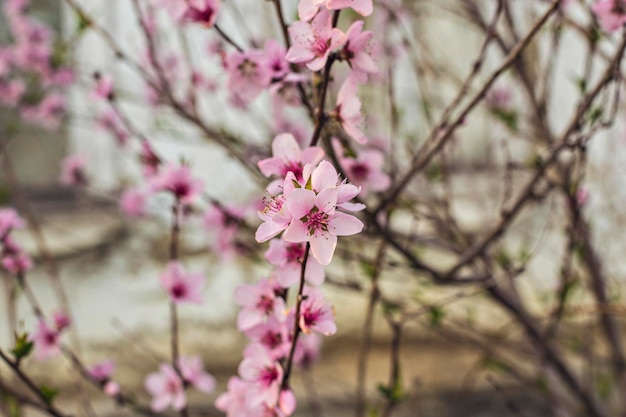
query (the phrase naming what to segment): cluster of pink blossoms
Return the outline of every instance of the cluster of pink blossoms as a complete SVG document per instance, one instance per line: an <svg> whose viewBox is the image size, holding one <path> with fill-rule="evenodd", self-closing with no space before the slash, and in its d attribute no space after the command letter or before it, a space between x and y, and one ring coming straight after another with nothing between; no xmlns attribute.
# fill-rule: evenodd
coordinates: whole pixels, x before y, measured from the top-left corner
<svg viewBox="0 0 626 417"><path fill-rule="evenodd" d="M318 147L309 147L302 150L291 134L280 134L272 141L273 156L259 162L259 168L265 175L279 177L267 187L270 195L259 215L263 222L257 230L256 239L260 242L271 240L266 256L267 261L275 267L269 278L260 280L256 284L240 286L235 292L235 300L241 307L237 322L238 327L251 340L239 369L239 377L233 377L228 384L228 391L217 399L216 406L231 416L273 415L288 416L295 410L295 398L285 380L285 368L291 360L296 364L305 365L318 355L320 335L333 335L336 331L334 312L318 287L325 279L323 266L331 262L337 243L337 237L357 234L363 229L363 222L344 211L358 211L365 206L349 202L361 191L359 187L339 180L338 174L332 164L322 159L325 151ZM298 317L295 308L287 308L286 302L288 290L299 282L303 267L305 283ZM294 334L296 320L298 333Z"/></svg>
<svg viewBox="0 0 626 417"><path fill-rule="evenodd" d="M57 129L65 112L65 100L60 91L74 81L73 73L68 67L60 66L55 55L53 34L49 27L26 14L29 0L8 0L2 5L12 43L8 45L0 47L0 104L13 108L20 107L22 119L49 129Z"/></svg>

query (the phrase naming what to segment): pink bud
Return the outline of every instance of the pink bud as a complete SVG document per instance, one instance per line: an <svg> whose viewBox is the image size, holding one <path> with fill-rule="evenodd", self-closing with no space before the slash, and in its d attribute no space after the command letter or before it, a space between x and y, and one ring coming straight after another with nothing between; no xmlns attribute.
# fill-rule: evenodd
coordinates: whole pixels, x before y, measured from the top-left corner
<svg viewBox="0 0 626 417"><path fill-rule="evenodd" d="M280 392L278 404L279 409L283 412L286 417L292 415L295 410L297 403L295 396L292 390L288 389L284 389Z"/></svg>
<svg viewBox="0 0 626 417"><path fill-rule="evenodd" d="M113 397L119 394L120 390L119 384L113 381L108 381L105 385L103 390L106 395L112 397Z"/></svg>

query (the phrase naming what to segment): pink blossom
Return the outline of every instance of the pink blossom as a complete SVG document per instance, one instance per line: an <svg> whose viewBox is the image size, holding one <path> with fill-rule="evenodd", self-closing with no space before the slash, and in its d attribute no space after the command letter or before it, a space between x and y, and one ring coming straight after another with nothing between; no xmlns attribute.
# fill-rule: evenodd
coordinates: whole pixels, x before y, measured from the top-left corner
<svg viewBox="0 0 626 417"><path fill-rule="evenodd" d="M324 6L330 10L337 10L350 7L356 12L363 16L369 16L373 11L373 0L300 0L298 7L298 12L300 20L307 21L313 18L319 11L320 7Z"/></svg>
<svg viewBox="0 0 626 417"><path fill-rule="evenodd" d="M8 106L17 106L24 94L26 90L26 86L23 80L18 79L3 81L0 75L0 104Z"/></svg>
<svg viewBox="0 0 626 417"><path fill-rule="evenodd" d="M30 257L26 253L21 252L8 255L3 255L1 263L4 269L10 273L14 275L22 274L32 269L33 263Z"/></svg>
<svg viewBox="0 0 626 417"><path fill-rule="evenodd" d="M184 165L177 165L173 163L168 163L158 175L151 179L151 187L153 191L168 191L172 193L178 201L185 203L191 203L197 195L201 193L203 189L203 183L199 180L193 177L190 168Z"/></svg>
<svg viewBox="0 0 626 417"><path fill-rule="evenodd" d="M363 117L361 111L361 102L357 95L358 86L355 78L349 77L343 84L339 91L337 98L336 114L339 121L342 125L347 134L351 136L357 143L364 144L368 140L359 127L363 122Z"/></svg>
<svg viewBox="0 0 626 417"><path fill-rule="evenodd" d="M214 391L216 384L215 378L204 371L204 369L201 358L197 355L192 357L180 357L178 361L178 366L185 382L191 385L199 391L207 394Z"/></svg>
<svg viewBox="0 0 626 417"><path fill-rule="evenodd" d="M261 345L265 348L270 356L275 360L279 360L286 357L289 353L291 346L289 334L293 324L286 320L281 321L273 316L269 316L266 322L257 325L245 331L246 336L252 341Z"/></svg>
<svg viewBox="0 0 626 417"><path fill-rule="evenodd" d="M603 30L607 32L614 32L626 23L626 1L622 0L597 0L591 7L591 9L598 19Z"/></svg>
<svg viewBox="0 0 626 417"><path fill-rule="evenodd" d="M186 303L195 303L199 304L203 303L203 297L202 292L204 285L205 278L202 274L192 273L187 273L180 262L176 261L170 261L165 272L160 277L160 282L165 291L168 293L172 302L177 304Z"/></svg>
<svg viewBox="0 0 626 417"><path fill-rule="evenodd" d="M2 265L5 270L14 275L19 275L31 269L33 265L31 258L27 255L17 243L13 241L8 233L12 229L8 229L2 239L3 246L1 255L2 257ZM0 226L1 230L4 226Z"/></svg>
<svg viewBox="0 0 626 417"><path fill-rule="evenodd" d="M282 389L279 395L278 407L282 414L287 417L292 415L294 413L297 404L295 395L291 389Z"/></svg>
<svg viewBox="0 0 626 417"><path fill-rule="evenodd" d="M312 330L326 336L332 335L336 332L336 328L334 311L331 305L325 302L321 290L317 288L306 287L304 293L306 296L305 300L302 302L299 323L300 328L306 335Z"/></svg>
<svg viewBox="0 0 626 417"><path fill-rule="evenodd" d="M503 87L493 87L488 93L485 101L488 106L493 109L505 110L510 109L511 106L512 94L510 89Z"/></svg>
<svg viewBox="0 0 626 417"><path fill-rule="evenodd" d="M57 330L60 332L67 328L71 325L71 320L69 316L63 311L57 311L53 313L53 321Z"/></svg>
<svg viewBox="0 0 626 417"><path fill-rule="evenodd" d="M357 21L352 24L346 33L346 43L341 52L341 57L349 62L353 76L358 82L363 83L367 81L368 74L376 74L378 70L377 66L372 56L372 50L370 42L373 36L373 32L369 31L363 31L364 21Z"/></svg>
<svg viewBox="0 0 626 417"><path fill-rule="evenodd" d="M234 295L236 303L242 307L237 318L237 325L240 331L245 331L263 323L271 317L275 317L279 321L284 321L286 308L284 300L276 295L276 291L281 287L276 288L275 284L269 280L263 279L253 285L242 285L236 288Z"/></svg>
<svg viewBox="0 0 626 417"><path fill-rule="evenodd" d="M264 50L266 58L266 63L270 72L272 80L282 79L289 71L289 64L285 57L286 55L286 51L285 47L274 39L271 39L266 42Z"/></svg>
<svg viewBox="0 0 626 417"><path fill-rule="evenodd" d="M36 331L31 336L31 340L34 344L35 352L35 358L38 360L45 360L56 356L61 353L60 337L60 333L57 329L49 327L44 320L40 320Z"/></svg>
<svg viewBox="0 0 626 417"><path fill-rule="evenodd" d="M109 381L115 369L115 365L113 361L108 359L98 363L87 369L88 374L94 379L98 381L102 382Z"/></svg>
<svg viewBox="0 0 626 417"><path fill-rule="evenodd" d="M204 225L211 238L211 248L219 255L222 260L229 260L237 251L236 235L243 217L243 211L238 207L231 205L228 207L218 207L212 204L205 212L203 216Z"/></svg>
<svg viewBox="0 0 626 417"><path fill-rule="evenodd" d="M291 130L287 127L280 126L286 123L282 114L286 106L298 107L302 103L299 89L298 87L299 83L305 82L307 78L306 74L290 73L284 76L280 81L274 82L270 87L270 92L272 96L272 102L275 115L275 123L279 126L274 129L278 132L288 132ZM297 124L299 128L303 125ZM306 135L307 139L311 135Z"/></svg>
<svg viewBox="0 0 626 417"><path fill-rule="evenodd" d="M85 171L86 163L85 157L81 155L72 155L65 158L62 162L60 180L62 184L70 186L85 186L88 182L87 176Z"/></svg>
<svg viewBox="0 0 626 417"><path fill-rule="evenodd" d="M270 246L265 255L266 260L276 268L273 274L279 284L285 288L287 288L299 282L302 263L305 251L305 245L302 243L288 243L281 239L274 239L270 241ZM324 268L316 261L314 257L309 257L307 263L305 271L305 279L309 284L317 286L322 284L325 277Z"/></svg>
<svg viewBox="0 0 626 417"><path fill-rule="evenodd" d="M149 196L149 191L141 189L131 188L123 192L120 198L120 210L127 216L133 218L138 218L145 215L146 205L146 201Z"/></svg>
<svg viewBox="0 0 626 417"><path fill-rule="evenodd" d="M247 403L246 398L249 391L249 383L237 377L231 377L228 382L227 391L219 396L215 402L215 407L219 410L226 412L226 417L246 417L251 411Z"/></svg>
<svg viewBox="0 0 626 417"><path fill-rule="evenodd" d="M330 53L342 47L345 42L345 35L341 30L332 27L332 14L323 8L310 23L299 21L294 22L289 28L289 33L292 40L293 44L287 53L286 59L290 62L300 64L306 64L309 69L313 71L319 71L324 67L329 57Z"/></svg>
<svg viewBox="0 0 626 417"><path fill-rule="evenodd" d="M155 176L158 172L159 168L162 163L161 159L157 155L148 141L144 140L141 143L141 147L140 160L143 166L143 173L146 178L150 178Z"/></svg>
<svg viewBox="0 0 626 417"><path fill-rule="evenodd" d="M183 383L174 369L170 364L161 364L159 373L153 373L147 376L144 383L146 390L150 393L153 398L151 405L152 410L156 412L162 411L171 406L175 410L182 410L186 405L186 397Z"/></svg>
<svg viewBox="0 0 626 417"><path fill-rule="evenodd" d="M326 188L318 194L311 190L305 189L295 189L289 196L287 207L294 218L285 231L283 238L288 242L309 242L311 246L311 253L320 264L328 265L332 259L337 243L337 236L346 236L359 233L363 227L362 222L353 216L336 211L338 193L337 188Z"/></svg>
<svg viewBox="0 0 626 417"><path fill-rule="evenodd" d="M370 148L359 151L355 158L339 156L340 163L349 179L355 184L362 187L361 195L366 196L368 191L384 191L390 186L390 177L383 172L384 160L384 154L379 150Z"/></svg>
<svg viewBox="0 0 626 417"><path fill-rule="evenodd" d="M104 75L96 74L96 85L93 91L91 92L90 97L95 100L110 100L113 96L113 78L109 75Z"/></svg>
<svg viewBox="0 0 626 417"><path fill-rule="evenodd" d="M113 110L109 109L97 117L96 124L113 135L120 146L124 146L128 141L130 135L127 130L124 126L117 113Z"/></svg>
<svg viewBox="0 0 626 417"><path fill-rule="evenodd" d="M262 346L258 344L252 344L246 348L244 355L244 359L239 367L239 373L250 385L249 391L246 395L246 399L252 407L263 405L272 408L277 404L279 397L279 391L283 376L283 370L279 363L273 360Z"/></svg>
<svg viewBox="0 0 626 417"><path fill-rule="evenodd" d="M103 388L103 392L109 397L113 397L117 396L120 392L120 388L119 384L113 381L109 381L107 382L106 382Z"/></svg>
<svg viewBox="0 0 626 417"><path fill-rule="evenodd" d="M262 90L268 87L272 79L272 72L267 64L267 59L265 53L259 50L253 50L240 52L236 51L226 56L226 69L229 74L228 85L229 90L239 99L245 103L250 102L260 94Z"/></svg>
<svg viewBox="0 0 626 417"><path fill-rule="evenodd" d="M0 240L2 240L14 229L22 228L26 225L23 220L14 208L2 208L0 211Z"/></svg>
<svg viewBox="0 0 626 417"><path fill-rule="evenodd" d="M221 5L220 0L189 0L187 3L187 9L182 16L182 20L201 24L207 27L212 27L215 23L219 9Z"/></svg>
<svg viewBox="0 0 626 417"><path fill-rule="evenodd" d="M57 93L50 93L43 98L36 106L24 108L22 112L22 116L26 121L37 124L46 129L51 130L57 129L60 125L62 116L65 114L65 98L61 95Z"/></svg>
<svg viewBox="0 0 626 417"><path fill-rule="evenodd" d="M317 362L321 354L322 337L317 333L310 333L308 334L302 334L298 339L294 356L294 362L302 368L306 368Z"/></svg>
<svg viewBox="0 0 626 417"><path fill-rule="evenodd" d="M276 236L286 229L292 220L292 215L287 209L285 196L283 194L263 199L266 205L262 210L258 212L259 217L264 221L258 228L255 234L255 239L260 243L264 242Z"/></svg>
<svg viewBox="0 0 626 417"><path fill-rule="evenodd" d="M301 150L293 135L285 133L275 137L272 144L272 157L259 161L258 166L262 173L267 177L275 175L285 178L288 172L293 172L298 180L302 180L302 173L304 165L309 164L316 164L320 162L324 155L323 149L317 146L311 147Z"/></svg>

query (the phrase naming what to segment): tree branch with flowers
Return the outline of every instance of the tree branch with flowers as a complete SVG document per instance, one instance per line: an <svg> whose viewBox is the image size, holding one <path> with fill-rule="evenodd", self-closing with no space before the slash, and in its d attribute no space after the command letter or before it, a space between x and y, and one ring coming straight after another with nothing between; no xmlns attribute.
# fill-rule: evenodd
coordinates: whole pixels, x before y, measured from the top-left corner
<svg viewBox="0 0 626 417"><path fill-rule="evenodd" d="M30 281L34 263L15 235L24 227L37 235L41 253L48 246L28 202L0 210L1 262L12 296L25 298L37 325L18 332L15 307L7 313L14 340L0 349L0 397L53 416L72 416L59 405L64 394L38 381L28 366L34 362L66 360L78 379L135 413L152 416L174 410L179 416L208 415L216 409L230 416L286 416L301 413L301 397L292 379L319 359L323 341L341 331L341 315L326 297L330 289L354 294L365 301L356 364L355 415L402 415L402 402L419 393L406 386L404 352L417 330L449 345L469 346L480 359L474 370L502 397L501 380L513 380L530 390L553 415L609 416L623 414L626 368L617 261L607 256L605 239L619 245L619 233L597 236L604 222L617 231L617 216L591 204L602 196L602 187L593 185L595 137L613 132L621 114L626 5L623 0L565 0L516 2L505 0L402 1L398 0L272 0L251 6L219 0L128 0L124 5L133 18L134 42L109 29L93 4L72 0L62 1L71 16L69 36L56 38L48 27L32 16L28 0L6 0L3 5L10 43L0 48L0 101L14 120L1 130L2 154L11 196L19 195L22 186L10 174L10 147L26 124L50 131L73 124L85 109L72 107L63 91L71 86L90 95L88 124L108 134L122 161L131 161L136 173L109 190L100 191L89 158L72 154L62 163L60 181L84 194L105 193L127 218L157 224L168 247L153 285L167 297L169 354L154 371L142 376L144 392L138 396L115 375L112 359L86 365L76 340L64 342L76 319L52 259L47 255L59 309L50 313ZM226 382L206 372L201 354L186 355L183 310L209 307L206 286L213 272L189 264L183 243L202 223L208 244L202 255L218 264L255 263L262 271L226 296L240 308L233 326L248 341L236 374ZM199 138L245 175L245 188L231 190L226 199L215 190L221 180L205 175L195 155L183 159L157 139L168 124L176 142ZM478 39L466 56L451 60L428 35L439 15ZM375 326L383 324L388 339L389 375L373 397L367 366ZM75 54L91 34L100 39L116 62L85 75ZM577 80L564 85L560 57L577 48L584 65L571 69ZM557 272L540 267L550 237L563 245L550 260ZM94 415L89 389L83 387L85 415ZM544 278L552 284L540 298L533 285ZM602 164L610 178L618 173L616 159ZM468 220L469 207L479 207L479 225ZM202 394L202 408L196 409L192 391ZM460 311L484 310L477 320ZM540 219L541 227L528 226L528 216ZM453 39L441 26L436 38ZM119 75L122 68L134 77L130 82ZM156 122L141 120L137 107ZM506 397L511 413L518 408ZM204 52L196 53L199 38Z"/></svg>

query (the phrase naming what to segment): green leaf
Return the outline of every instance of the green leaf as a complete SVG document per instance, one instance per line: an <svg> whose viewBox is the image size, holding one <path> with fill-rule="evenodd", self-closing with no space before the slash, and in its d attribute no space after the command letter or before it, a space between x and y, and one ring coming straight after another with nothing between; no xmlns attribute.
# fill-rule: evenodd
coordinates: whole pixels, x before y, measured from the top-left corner
<svg viewBox="0 0 626 417"><path fill-rule="evenodd" d="M40 386L40 392L45 402L50 406L52 402L57 395L58 394L58 390L52 388L45 385Z"/></svg>
<svg viewBox="0 0 626 417"><path fill-rule="evenodd" d="M445 313L443 307L439 306L434 306L430 308L429 313L429 321L431 326L436 327L440 325L445 315Z"/></svg>
<svg viewBox="0 0 626 417"><path fill-rule="evenodd" d="M505 250L502 249L496 253L495 258L496 263L503 269L505 270L509 270L511 268L512 264L511 258Z"/></svg>
<svg viewBox="0 0 626 417"><path fill-rule="evenodd" d="M79 35L83 33L89 28L90 28L92 24L90 20L83 14L81 13L77 13L77 21L78 19L77 26L77 32Z"/></svg>
<svg viewBox="0 0 626 417"><path fill-rule="evenodd" d="M589 114L589 119L591 123L597 122L597 121L601 119L604 113L604 108L599 106L592 108Z"/></svg>
<svg viewBox="0 0 626 417"><path fill-rule="evenodd" d="M433 164L428 167L428 168L426 172L426 177L427 175L428 180L435 182L437 181L441 181L443 177L443 170L440 164Z"/></svg>
<svg viewBox="0 0 626 417"><path fill-rule="evenodd" d="M509 370L509 366L501 360L490 356L489 356L484 359L483 364L486 368L493 370L493 371L504 372Z"/></svg>
<svg viewBox="0 0 626 417"><path fill-rule="evenodd" d="M379 417L380 415L380 411L379 409L375 407L371 407L368 412L368 417Z"/></svg>
<svg viewBox="0 0 626 417"><path fill-rule="evenodd" d="M518 124L519 118L517 112L513 110L509 110L497 108L491 109L491 113L504 124L508 127L507 128L513 132L518 132Z"/></svg>
<svg viewBox="0 0 626 417"><path fill-rule="evenodd" d="M25 334L15 336L15 345L11 352L18 361L28 356L31 352L34 345L32 341L28 340L28 333L23 333Z"/></svg>
<svg viewBox="0 0 626 417"><path fill-rule="evenodd" d="M371 262L364 261L360 263L360 266L363 272L369 279L373 279L375 273L375 269L374 264L373 266Z"/></svg>

